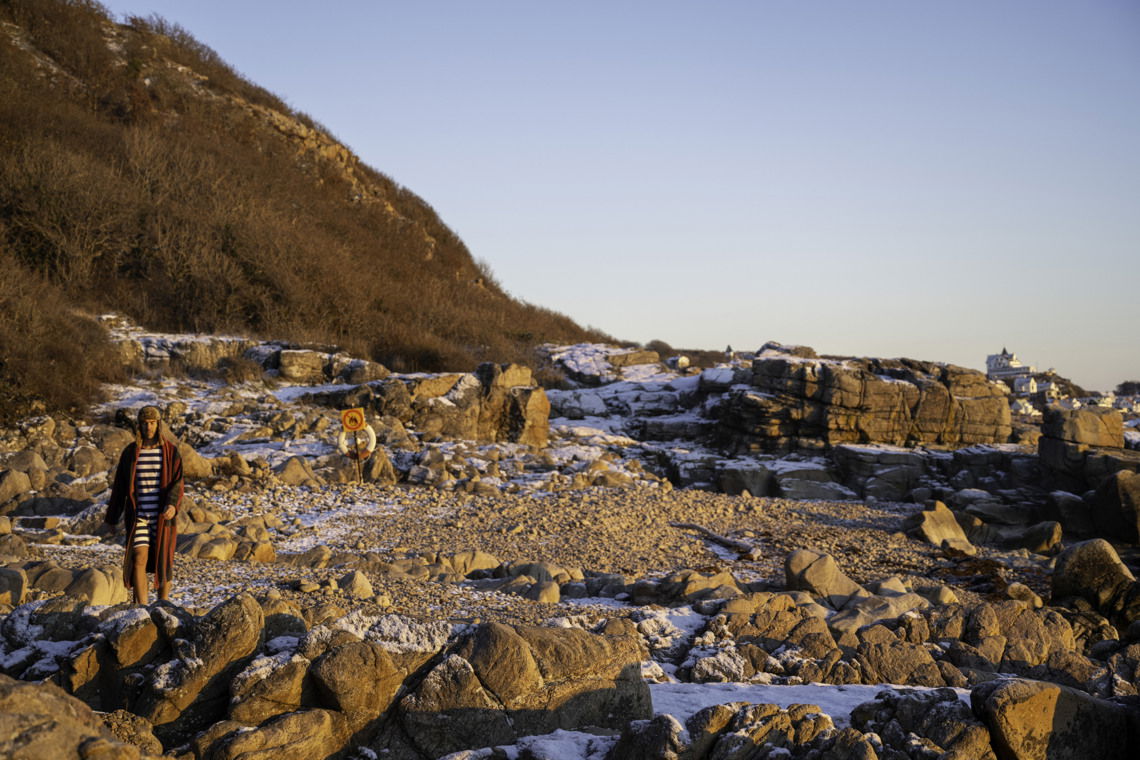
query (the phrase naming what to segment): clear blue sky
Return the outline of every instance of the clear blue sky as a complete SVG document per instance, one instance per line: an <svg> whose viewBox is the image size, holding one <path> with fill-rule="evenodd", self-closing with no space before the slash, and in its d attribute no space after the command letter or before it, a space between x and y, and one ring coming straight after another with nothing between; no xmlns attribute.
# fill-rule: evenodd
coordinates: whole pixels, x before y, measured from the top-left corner
<svg viewBox="0 0 1140 760"><path fill-rule="evenodd" d="M981 368L986 355L1007 347L1027 363L1056 370L1093 390L1140 378L1140 5L1132 0L815 1L607 2L354 2L114 0L105 4L116 14L160 15L183 26L242 73L320 121L368 163L425 198L511 293L628 340L662 339L677 347L754 349L767 340L811 345L820 352L940 360Z"/></svg>

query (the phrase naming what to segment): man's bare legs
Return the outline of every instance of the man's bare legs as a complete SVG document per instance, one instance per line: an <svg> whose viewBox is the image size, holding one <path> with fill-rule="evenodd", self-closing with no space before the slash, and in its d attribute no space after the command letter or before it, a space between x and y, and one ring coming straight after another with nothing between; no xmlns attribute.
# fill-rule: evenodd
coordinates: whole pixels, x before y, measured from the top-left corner
<svg viewBox="0 0 1140 760"><path fill-rule="evenodd" d="M148 547L143 546L133 548L131 562L131 577L134 593L134 599L136 603L144 605L148 603L148 585L146 567L148 556Z"/></svg>

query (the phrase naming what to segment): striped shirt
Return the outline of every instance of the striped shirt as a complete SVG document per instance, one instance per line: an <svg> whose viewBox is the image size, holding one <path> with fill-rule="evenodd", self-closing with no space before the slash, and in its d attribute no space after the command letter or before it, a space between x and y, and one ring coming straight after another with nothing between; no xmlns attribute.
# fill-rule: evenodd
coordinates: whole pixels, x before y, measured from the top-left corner
<svg viewBox="0 0 1140 760"><path fill-rule="evenodd" d="M157 519L159 508L160 476L162 461L162 450L160 446L140 449L137 460L135 480L135 495L139 516L150 520Z"/></svg>

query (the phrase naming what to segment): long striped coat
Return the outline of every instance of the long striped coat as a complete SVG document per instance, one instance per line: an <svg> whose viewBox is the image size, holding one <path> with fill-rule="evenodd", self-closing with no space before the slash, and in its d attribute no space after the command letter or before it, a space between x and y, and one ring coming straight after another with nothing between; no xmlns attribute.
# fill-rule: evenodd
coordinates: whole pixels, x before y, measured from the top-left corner
<svg viewBox="0 0 1140 760"><path fill-rule="evenodd" d="M173 557L177 536L176 519L162 519L161 515L170 505L179 510L183 494L183 470L182 461L175 444L164 438L161 440L162 464L160 471L159 514L156 539L148 553L146 571L154 574L155 590L159 589L162 582L170 579L173 563ZM135 475L139 451L138 443L131 443L124 449L117 467L105 520L110 525L116 525L122 516L127 532L127 542L124 557L124 582L128 589L132 587L130 560L134 539L134 527L138 514L135 492Z"/></svg>

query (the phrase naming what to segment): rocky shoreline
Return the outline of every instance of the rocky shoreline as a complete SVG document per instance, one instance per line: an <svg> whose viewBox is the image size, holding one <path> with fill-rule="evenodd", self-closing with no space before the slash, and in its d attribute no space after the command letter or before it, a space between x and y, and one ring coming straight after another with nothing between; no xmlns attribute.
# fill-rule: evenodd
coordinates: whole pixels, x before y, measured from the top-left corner
<svg viewBox="0 0 1140 760"><path fill-rule="evenodd" d="M1089 537L1104 529L1091 510L1127 516L1130 456L1101 412L1047 420L1042 452L1000 442L945 452L888 445L830 444L824 460L818 452L729 454L700 440L631 438L694 402L707 416L689 430L703 430L750 388L712 392L712 380L737 368L684 374L606 349L572 370L582 389L543 394L521 368L490 368L470 375L400 376L325 352L239 345L236 356L258 356L293 383L352 379L356 385L227 384L204 378L163 376L116 390L117 398L86 421L38 417L0 435L0 752L14 757L367 758L828 758L1131 757L1140 745L1140 587L1126 563L1133 546ZM173 600L142 607L125 603L121 545L92 535L101 517L108 468L129 436L120 411L146 402L165 408L168 434L179 436L191 479L182 511ZM360 404L381 440L360 484L330 440L339 407ZM134 335L143 357L176 352L177 340ZM1062 474L1091 489L1060 495L1042 473ZM778 694L812 685L823 705L791 702ZM204 353L193 361L218 365L217 342L182 340ZM873 385L890 369L937 375L934 366L877 365ZM768 358L802 369L814 359ZM843 688L863 697L839 708ZM630 371L666 377L623 381Z"/></svg>

